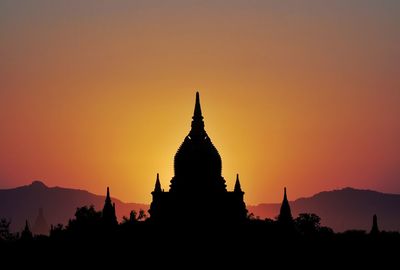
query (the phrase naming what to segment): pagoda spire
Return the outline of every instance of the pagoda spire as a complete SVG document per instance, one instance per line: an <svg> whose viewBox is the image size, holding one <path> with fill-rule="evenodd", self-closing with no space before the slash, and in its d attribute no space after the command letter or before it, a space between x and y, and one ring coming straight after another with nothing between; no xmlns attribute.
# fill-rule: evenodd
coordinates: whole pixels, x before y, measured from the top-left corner
<svg viewBox="0 0 400 270"><path fill-rule="evenodd" d="M285 202L289 201L287 200L287 196L286 187L284 187L284 196L283 201L287 201Z"/></svg>
<svg viewBox="0 0 400 270"><path fill-rule="evenodd" d="M278 217L278 222L282 224L283 225L288 225L292 223L293 223L293 218L291 212L290 206L287 198L286 187L284 189L284 194L282 204L280 209L280 213Z"/></svg>
<svg viewBox="0 0 400 270"><path fill-rule="evenodd" d="M102 215L103 221L106 226L110 228L116 225L117 225L117 221L115 209L115 204L113 204L111 200L110 195L109 187L107 187L107 193L104 206L103 208Z"/></svg>
<svg viewBox="0 0 400 270"><path fill-rule="evenodd" d="M33 235L30 229L30 227L28 221L29 220L26 220L24 229L23 230L21 233L21 240L27 241L25 240L31 240L33 237Z"/></svg>
<svg viewBox="0 0 400 270"><path fill-rule="evenodd" d="M199 92L197 90L196 94L196 98L194 111L193 120L198 119L202 120L203 118L201 109L200 100Z"/></svg>
<svg viewBox="0 0 400 270"><path fill-rule="evenodd" d="M157 173L157 176L155 185L154 192L162 192L161 186L159 178L159 173Z"/></svg>
<svg viewBox="0 0 400 270"><path fill-rule="evenodd" d="M373 216L373 223L372 228L370 232L371 235L375 235L379 234L379 230L378 225L377 216L375 213Z"/></svg>
<svg viewBox="0 0 400 270"><path fill-rule="evenodd" d="M196 98L194 112L192 119L191 128L189 135L192 139L203 138L207 135L204 129L204 125L201 107L200 102L200 97L199 92L196 92Z"/></svg>
<svg viewBox="0 0 400 270"><path fill-rule="evenodd" d="M236 180L234 188L234 192L243 192L241 188L241 186L239 178L239 174L236 175Z"/></svg>
<svg viewBox="0 0 400 270"><path fill-rule="evenodd" d="M109 187L107 187L106 200L105 199L106 203L109 202L111 203L110 192L109 191Z"/></svg>

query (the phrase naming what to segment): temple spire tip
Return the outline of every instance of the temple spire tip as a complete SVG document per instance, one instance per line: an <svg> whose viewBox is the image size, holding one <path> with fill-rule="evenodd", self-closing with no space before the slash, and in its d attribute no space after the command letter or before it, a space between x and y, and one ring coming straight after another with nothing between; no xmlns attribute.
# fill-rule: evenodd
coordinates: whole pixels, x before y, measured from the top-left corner
<svg viewBox="0 0 400 270"><path fill-rule="evenodd" d="M242 191L239 178L239 174L237 172L236 176L236 180L234 190L236 192L242 192Z"/></svg>
<svg viewBox="0 0 400 270"><path fill-rule="evenodd" d="M161 188L161 184L159 178L159 173L157 173L156 181L155 185L154 192L161 192L162 190Z"/></svg>
<svg viewBox="0 0 400 270"><path fill-rule="evenodd" d="M196 95L195 107L194 112L193 119L198 118L203 119L201 108L200 101L200 95L198 91L197 90Z"/></svg>

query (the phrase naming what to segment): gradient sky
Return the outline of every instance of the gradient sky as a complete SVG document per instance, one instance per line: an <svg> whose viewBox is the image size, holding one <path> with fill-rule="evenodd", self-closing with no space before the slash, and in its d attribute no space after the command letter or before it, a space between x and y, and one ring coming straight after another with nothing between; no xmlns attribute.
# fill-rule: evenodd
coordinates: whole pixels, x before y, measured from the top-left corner
<svg viewBox="0 0 400 270"><path fill-rule="evenodd" d="M166 189L173 174L173 156L189 131L196 90L200 91L207 132L222 156L223 172L229 190L233 189L235 174L239 172L247 204L281 201L283 187L287 185L289 198L293 199L318 192L348 186L400 194L400 1L392 0L298 1L239 1L235 0L223 1L36 1L0 0L0 188L16 187L40 179L48 185L78 188L101 194L110 186L112 195L125 201L150 203L156 172L160 173L162 186Z"/></svg>

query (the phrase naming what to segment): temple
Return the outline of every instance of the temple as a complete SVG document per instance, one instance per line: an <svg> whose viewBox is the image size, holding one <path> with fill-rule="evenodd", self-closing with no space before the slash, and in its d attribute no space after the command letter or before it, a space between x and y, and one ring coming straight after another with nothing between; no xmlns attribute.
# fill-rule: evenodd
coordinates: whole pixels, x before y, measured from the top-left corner
<svg viewBox="0 0 400 270"><path fill-rule="evenodd" d="M35 221L32 232L36 235L48 235L49 233L49 227L44 215L43 210L43 208L39 208L38 215Z"/></svg>
<svg viewBox="0 0 400 270"><path fill-rule="evenodd" d="M107 187L107 190L105 202L102 212L102 216L103 224L105 225L106 229L107 227L111 228L117 225L118 225L117 218L116 219L115 203L112 203L110 195L109 187Z"/></svg>
<svg viewBox="0 0 400 270"><path fill-rule="evenodd" d="M379 230L378 225L377 216L375 213L373 216L373 222L372 227L370 233L370 235L378 235L380 231Z"/></svg>
<svg viewBox="0 0 400 270"><path fill-rule="evenodd" d="M289 228L293 226L293 218L291 213L291 209L287 197L286 186L284 189L284 193L283 200L281 206L279 215L277 221L280 226L284 228Z"/></svg>
<svg viewBox="0 0 400 270"><path fill-rule="evenodd" d="M235 223L245 221L247 212L243 198L244 194L240 186L239 175L237 175L235 186L233 191L227 191L225 181L222 175L222 163L221 158L217 150L211 141L204 128L204 124L200 101L199 93L197 91L193 117L192 118L191 129L176 153L174 160L174 176L170 182L170 187L169 191L164 191L161 187L158 173L152 197L152 201L149 212L151 221L158 223L175 223L179 222L200 223Z"/></svg>

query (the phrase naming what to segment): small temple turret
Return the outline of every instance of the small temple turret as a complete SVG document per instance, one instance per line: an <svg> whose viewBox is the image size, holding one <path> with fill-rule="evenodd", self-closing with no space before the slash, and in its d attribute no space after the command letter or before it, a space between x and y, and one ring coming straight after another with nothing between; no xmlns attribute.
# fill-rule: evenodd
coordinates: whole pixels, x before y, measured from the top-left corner
<svg viewBox="0 0 400 270"><path fill-rule="evenodd" d="M291 209L287 198L286 186L284 189L284 195L280 210L280 212L278 218L278 223L279 223L284 226L292 225L293 223L293 218L291 213Z"/></svg>
<svg viewBox="0 0 400 270"><path fill-rule="evenodd" d="M38 215L33 226L33 230L32 230L35 235L48 235L49 233L49 227L46 220L44 215L43 208L39 208Z"/></svg>
<svg viewBox="0 0 400 270"><path fill-rule="evenodd" d="M239 178L239 174L236 175L236 180L234 188L234 192L239 193L243 192L241 188L241 186Z"/></svg>
<svg viewBox="0 0 400 270"><path fill-rule="evenodd" d="M379 230L377 218L377 216L375 213L373 216L373 222L372 227L370 233L370 235L375 235L379 234L380 231Z"/></svg>
<svg viewBox="0 0 400 270"><path fill-rule="evenodd" d="M157 173L156 181L154 191L152 192L162 192L161 185L159 178L159 173Z"/></svg>
<svg viewBox="0 0 400 270"><path fill-rule="evenodd" d="M118 224L116 216L115 205L115 203L112 203L110 195L109 187L107 187L107 193L104 206L103 208L102 215L103 221L106 227L110 227L114 226Z"/></svg>
<svg viewBox="0 0 400 270"><path fill-rule="evenodd" d="M26 220L24 229L23 230L21 233L21 240L25 241L30 240L33 238L33 235L30 229L30 227L28 221L29 220Z"/></svg>

